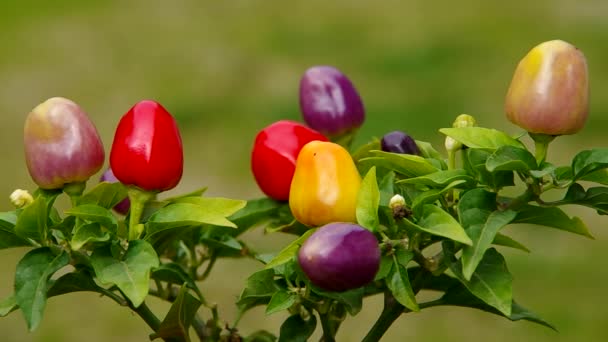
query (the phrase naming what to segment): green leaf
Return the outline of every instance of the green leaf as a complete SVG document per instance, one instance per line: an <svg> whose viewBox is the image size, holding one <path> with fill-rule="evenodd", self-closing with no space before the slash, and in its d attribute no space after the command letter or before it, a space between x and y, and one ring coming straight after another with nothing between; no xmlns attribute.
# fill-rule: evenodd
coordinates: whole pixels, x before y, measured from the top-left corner
<svg viewBox="0 0 608 342"><path fill-rule="evenodd" d="M554 205L573 204L586 206L596 210L599 215L608 215L608 187L592 187L585 190L579 183L574 183L569 188L563 200L553 203Z"/></svg>
<svg viewBox="0 0 608 342"><path fill-rule="evenodd" d="M393 265L386 279L386 284L389 289L397 301L412 311L420 311L419 307L416 301L415 295L410 284L407 270L398 262L396 257L394 257Z"/></svg>
<svg viewBox="0 0 608 342"><path fill-rule="evenodd" d="M471 148L488 149L495 150L503 146L512 146L520 148L525 148L521 142L513 138L501 131L480 127L467 127L463 128L443 128L438 131L452 138Z"/></svg>
<svg viewBox="0 0 608 342"><path fill-rule="evenodd" d="M162 338L166 340L170 340L190 342L189 328L201 304L199 300L190 294L188 292L187 287L182 286L176 298L164 319L161 323L157 331L150 337L153 339Z"/></svg>
<svg viewBox="0 0 608 342"><path fill-rule="evenodd" d="M95 250L91 256L91 264L100 283L116 285L132 303L136 307L142 304L149 291L150 270L159 266L159 259L153 247L147 242L143 240L134 240L129 243L129 246L122 260L118 260L113 257L109 248L102 248Z"/></svg>
<svg viewBox="0 0 608 342"><path fill-rule="evenodd" d="M534 313L526 309L513 300L511 303L511 315L506 315L498 310L482 301L470 293L464 286L461 285L450 288L440 299L441 305L448 305L473 308L501 316L507 318L512 321L526 320L532 322L542 325L556 331L555 327L544 320Z"/></svg>
<svg viewBox="0 0 608 342"><path fill-rule="evenodd" d="M160 209L150 217L148 224L150 229L148 234L152 234L164 230L179 227L206 224L236 228L236 225L225 218L228 217L244 207L246 203L245 201L219 198L186 197L177 200L176 202Z"/></svg>
<svg viewBox="0 0 608 342"><path fill-rule="evenodd" d="M375 165L383 167L409 177L415 177L424 175L435 172L439 169L422 157L414 155L393 153L381 151L370 151L375 156L361 159L360 162L368 161Z"/></svg>
<svg viewBox="0 0 608 342"><path fill-rule="evenodd" d="M384 206L388 206L391 198L395 195L394 182L395 184L395 172L390 171L382 178L379 184L380 200L380 205Z"/></svg>
<svg viewBox="0 0 608 342"><path fill-rule="evenodd" d="M70 243L72 250L77 251L83 246L87 243L92 242L103 242L108 241L110 237L109 233L102 228L99 223L93 222L95 223L90 223L76 226Z"/></svg>
<svg viewBox="0 0 608 342"><path fill-rule="evenodd" d="M56 256L49 247L40 247L29 252L18 262L15 277L15 301L20 308L23 314L30 331L35 330L39 324L42 318L46 304L49 281L50 277L56 272L68 264L69 258L67 253L63 252Z"/></svg>
<svg viewBox="0 0 608 342"><path fill-rule="evenodd" d="M378 212L378 208L380 200L380 194L376 178L376 168L372 167L362 181L360 189L358 193L356 212L356 216L358 224L373 232L376 230L379 224Z"/></svg>
<svg viewBox="0 0 608 342"><path fill-rule="evenodd" d="M52 297L74 292L81 292L85 291L90 292L95 292L109 296L114 296L114 294L110 291L99 286L95 282L92 274L90 274L88 270L84 269L81 270L65 274L53 282L47 293L48 297Z"/></svg>
<svg viewBox="0 0 608 342"><path fill-rule="evenodd" d="M527 149L511 146L502 146L496 150L493 154L488 157L486 161L486 169L491 172L498 171L522 171L524 172L537 169L537 163L535 158Z"/></svg>
<svg viewBox="0 0 608 342"><path fill-rule="evenodd" d="M574 177L574 180L579 179L597 170L604 169L608 167L608 148L598 148L596 149L586 150L578 153L574 158L572 162L572 169Z"/></svg>
<svg viewBox="0 0 608 342"><path fill-rule="evenodd" d="M202 187L200 188L195 190L184 194L182 194L164 199L163 202L167 203L170 202L174 202L187 197L199 197L203 195L208 189L208 187Z"/></svg>
<svg viewBox="0 0 608 342"><path fill-rule="evenodd" d="M455 262L450 265L450 269L466 288L474 295L489 305L497 309L506 316L511 316L512 288L512 277L508 270L503 256L493 248L487 250L482 260L469 281L465 278L462 272L462 266L460 262Z"/></svg>
<svg viewBox="0 0 608 342"><path fill-rule="evenodd" d="M113 232L116 232L118 227L118 223L116 218L109 209L97 205L91 204L84 204L70 209L65 212L68 215L76 217L89 222L97 223Z"/></svg>
<svg viewBox="0 0 608 342"><path fill-rule="evenodd" d="M24 208L18 216L14 230L19 237L26 239L28 238L38 242L46 241L47 233L47 224L48 210L47 203L44 197L39 196L29 205Z"/></svg>
<svg viewBox="0 0 608 342"><path fill-rule="evenodd" d="M516 217L512 223L533 224L545 226L558 229L592 238L593 238L585 224L579 217L570 217L558 207L543 207L532 205L523 205L519 210Z"/></svg>
<svg viewBox="0 0 608 342"><path fill-rule="evenodd" d="M157 280L166 282L172 284L185 285L189 288L197 293L199 299L203 299L202 293L196 283L184 269L180 264L172 262L170 263L165 263L154 269L151 274L151 278Z"/></svg>
<svg viewBox="0 0 608 342"><path fill-rule="evenodd" d="M279 209L286 204L266 197L247 201L246 206L227 218L233 223L238 226L238 230L242 232L263 222L269 220L271 216L275 214Z"/></svg>
<svg viewBox="0 0 608 342"><path fill-rule="evenodd" d="M446 187L442 189L432 189L424 191L419 192L414 198L412 205L412 210L417 217L421 216L421 211L420 209L423 205L433 203L438 200L446 193L450 190L466 183L466 180L457 180L445 186Z"/></svg>
<svg viewBox="0 0 608 342"><path fill-rule="evenodd" d="M306 342L312 335L316 327L316 317L312 313L307 321L301 318L300 314L294 314L286 319L280 327L280 331L279 342Z"/></svg>
<svg viewBox="0 0 608 342"><path fill-rule="evenodd" d="M472 275L486 252L493 242L498 231L512 221L516 217L517 212L510 210L504 211L495 211L490 214L484 224L479 224L468 227L466 231L469 237L471 237L473 244L472 246L464 246L462 254L463 274L466 280L470 280Z"/></svg>
<svg viewBox="0 0 608 342"><path fill-rule="evenodd" d="M430 143L423 141L415 140L416 144L419 150L422 157L429 159L434 159L441 162L445 167L445 163L443 162L444 158Z"/></svg>
<svg viewBox="0 0 608 342"><path fill-rule="evenodd" d="M456 181L463 180L470 184L474 182L474 179L464 170L458 169L456 170L451 170L439 171L422 176L413 178L399 180L397 183L412 184L422 185L430 187L438 187L443 188L452 183ZM465 183L464 181L459 184Z"/></svg>
<svg viewBox="0 0 608 342"><path fill-rule="evenodd" d="M460 242L467 245L472 245L472 242L461 225L450 215L437 206L430 204L425 204L422 209L421 217L418 222L418 225L406 219L403 220L404 223L412 228L426 232L433 235L445 237L452 240Z"/></svg>
<svg viewBox="0 0 608 342"><path fill-rule="evenodd" d="M601 169L593 172L589 173L584 176L580 178L580 180L598 183L604 185L608 185L608 169Z"/></svg>
<svg viewBox="0 0 608 342"><path fill-rule="evenodd" d="M479 188L465 192L459 203L458 208L459 218L462 225L467 230L470 226L484 224L487 220L491 213L497 209L496 193L490 192L484 189Z"/></svg>
<svg viewBox="0 0 608 342"><path fill-rule="evenodd" d="M341 292L335 292L325 291L311 284L308 284L312 289L313 292L327 298L334 299L340 303L345 305L346 309L351 316L355 316L361 311L362 307L362 301L365 293L363 287Z"/></svg>
<svg viewBox="0 0 608 342"><path fill-rule="evenodd" d="M291 260L296 254L300 247L317 229L311 229L306 231L303 235L292 242L288 245L282 250L264 267L267 269L271 269L287 262Z"/></svg>
<svg viewBox="0 0 608 342"><path fill-rule="evenodd" d="M18 309L18 305L17 305L15 296L14 294L0 301L0 317L4 317L6 316L13 311L17 309Z"/></svg>
<svg viewBox="0 0 608 342"><path fill-rule="evenodd" d="M508 236L498 233L495 237L492 243L493 244L499 246L509 247L523 251L528 253L532 252L529 249L519 242L515 240Z"/></svg>
<svg viewBox="0 0 608 342"><path fill-rule="evenodd" d="M296 301L298 297L295 293L291 293L284 290L281 290L274 293L269 302L267 306L265 311L266 315L270 315L277 312L289 309Z"/></svg>
<svg viewBox="0 0 608 342"><path fill-rule="evenodd" d="M386 278L391 270L393 265L393 258L389 256L383 255L381 258L378 272L377 272L374 280L377 281Z"/></svg>
<svg viewBox="0 0 608 342"><path fill-rule="evenodd" d="M464 168L473 174L475 174L478 182L486 185L495 190L499 190L504 187L514 185L514 173L511 171L500 171L496 170L493 172L488 171L486 164L488 158L492 155L489 151L481 149L467 149L463 155L463 160Z"/></svg>
<svg viewBox="0 0 608 342"><path fill-rule="evenodd" d="M118 182L111 183L107 182L101 182L81 197L78 201L78 205L89 204L97 205L99 206L108 209L112 208L126 198L127 198L127 189L122 183Z"/></svg>
<svg viewBox="0 0 608 342"><path fill-rule="evenodd" d="M25 239L18 236L15 231L15 227L17 220L17 215L15 211L11 211L7 212L0 212L0 249L4 249L14 247L29 246L32 244Z"/></svg>
<svg viewBox="0 0 608 342"><path fill-rule="evenodd" d="M542 162L538 169L539 170L531 170L530 173L532 176L539 179L545 176L554 174L557 168L554 165L547 162Z"/></svg>
<svg viewBox="0 0 608 342"><path fill-rule="evenodd" d="M254 273L247 279L246 285L238 299L237 303L240 313L244 312L253 307L259 305L267 304L271 298L279 289L274 280L274 270L270 269L264 269Z"/></svg>
<svg viewBox="0 0 608 342"><path fill-rule="evenodd" d="M380 150L381 148L381 144L379 139L377 138L373 138L372 141L368 142L368 143L363 145L356 150L356 151L352 153L352 157L355 162L358 162L360 159L365 158L371 156L370 152L376 150Z"/></svg>

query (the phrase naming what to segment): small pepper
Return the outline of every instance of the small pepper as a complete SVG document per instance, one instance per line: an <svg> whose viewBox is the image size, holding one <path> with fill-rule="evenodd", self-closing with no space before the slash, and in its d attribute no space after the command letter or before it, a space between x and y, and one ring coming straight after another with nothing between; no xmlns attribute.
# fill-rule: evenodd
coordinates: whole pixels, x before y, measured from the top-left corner
<svg viewBox="0 0 608 342"><path fill-rule="evenodd" d="M313 141L303 147L297 159L295 173L291 185L289 204L293 215L299 222L311 226L318 226L332 222L356 222L356 213L357 197L361 182L361 178L351 156L348 151L338 144L329 142Z"/></svg>

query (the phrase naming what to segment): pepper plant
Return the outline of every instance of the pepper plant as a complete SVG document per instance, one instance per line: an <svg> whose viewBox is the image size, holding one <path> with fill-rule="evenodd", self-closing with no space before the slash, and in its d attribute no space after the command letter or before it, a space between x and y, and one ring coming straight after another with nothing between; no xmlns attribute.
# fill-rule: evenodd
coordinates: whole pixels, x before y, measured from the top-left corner
<svg viewBox="0 0 608 342"><path fill-rule="evenodd" d="M561 209L565 205L589 206L600 215L608 214L608 149L589 149L576 153L568 165L556 165L550 162L549 143L560 135L576 133L583 128L588 112L588 85L586 61L583 53L564 41L550 41L533 48L518 65L506 98L506 117L527 131L514 135L478 125L472 115L459 115L451 127L443 128L446 152L397 130L352 150L351 141L366 117L362 100L351 81L335 67L313 67L305 73L300 86L300 104L307 125L283 120L261 130L253 145L251 159L253 177L267 197L247 201L205 196L205 188L169 198L161 193L178 185L183 171L182 143L177 125L169 112L155 101L142 101L129 110L118 124L110 156L110 167L99 183L86 187L86 181L101 169L105 156L100 138L84 111L69 99L53 98L36 107L26 119L24 139L28 170L39 187L33 193L18 189L9 197L17 209L0 214L0 248L30 247L16 266L13 294L0 302L0 317L20 310L30 331L40 326L48 298L82 290L101 295L138 314L150 328L150 339L190 342L192 330L200 341L305 341L319 328L324 342L338 339L341 322L363 310L363 297L383 296L384 308L361 341L378 341L400 316L437 306L460 306L481 310L514 321L525 320L556 329L513 298L511 275L500 249L510 248L528 251L524 244L501 232L508 225L539 225L591 238L585 222ZM249 276L236 303L240 312L235 322L222 319L221 308L235 303L211 304L199 288L220 258L254 258L260 267ZM251 228L294 235L293 241L276 253L260 254L240 236ZM255 306L265 306L266 315L287 311L288 317L275 331L239 331L239 319ZM151 296L173 303L167 313L153 312L146 304ZM70 209L59 211L53 203L65 193L72 200ZM436 292L435 298L421 302L419 291Z"/></svg>

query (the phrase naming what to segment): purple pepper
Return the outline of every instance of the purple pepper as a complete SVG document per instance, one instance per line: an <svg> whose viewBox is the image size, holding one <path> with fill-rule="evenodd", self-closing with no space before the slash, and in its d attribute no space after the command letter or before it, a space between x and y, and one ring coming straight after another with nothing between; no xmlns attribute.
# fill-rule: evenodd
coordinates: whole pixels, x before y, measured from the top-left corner
<svg viewBox="0 0 608 342"><path fill-rule="evenodd" d="M42 189L59 189L70 183L78 183L87 181L91 176L100 170L103 165L105 157L104 149L101 140L95 127L86 114L78 105L70 100L59 97L54 97L38 105L30 112L25 121L24 136L25 158L29 173L36 184Z"/></svg>
<svg viewBox="0 0 608 342"><path fill-rule="evenodd" d="M323 289L331 291L344 291L364 286L373 280L379 268L380 260L380 251L376 237L369 231L358 225L351 223L330 223L318 229L301 247L298 254L298 263L313 284Z"/></svg>
<svg viewBox="0 0 608 342"><path fill-rule="evenodd" d="M116 212L120 214L125 215L127 214L130 208L130 199L126 198L120 202L113 207L113 208ZM107 182L112 183L119 182L118 180L113 173L113 172L110 167L103 174L100 179L101 182Z"/></svg>
<svg viewBox="0 0 608 342"><path fill-rule="evenodd" d="M361 99L356 89L348 78L336 68L329 66L315 66L308 69L303 76L300 83L300 106L304 119L308 126L330 137L342 135L359 127L363 124L365 117L365 110Z"/></svg>
<svg viewBox="0 0 608 342"><path fill-rule="evenodd" d="M396 153L404 154L419 155L420 153L419 149L416 144L414 139L405 133L401 131L394 131L384 135L381 141L381 147L382 151Z"/></svg>

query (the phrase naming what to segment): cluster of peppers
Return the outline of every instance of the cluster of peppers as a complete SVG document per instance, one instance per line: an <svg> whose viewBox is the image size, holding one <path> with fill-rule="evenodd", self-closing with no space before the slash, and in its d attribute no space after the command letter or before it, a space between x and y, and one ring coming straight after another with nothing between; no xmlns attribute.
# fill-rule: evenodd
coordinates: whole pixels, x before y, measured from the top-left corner
<svg viewBox="0 0 608 342"><path fill-rule="evenodd" d="M376 165L365 165L365 161L387 161L374 155L390 158L396 155L410 155L414 165L447 172L452 177L468 178L454 169L455 153L466 148L465 139L446 138L447 162L428 144L415 140L404 132L394 131L352 153L349 149L354 136L365 120L363 101L350 80L335 67L319 66L307 69L300 83L300 107L306 124L286 120L278 121L261 130L256 137L251 156L251 168L256 182L272 204L252 201L244 209L245 201L213 200L197 197L201 191L158 202L154 201L157 194L175 187L182 177L183 167L182 143L176 122L162 105L150 100L138 102L121 118L116 130L109 158L110 166L103 174L100 181L125 184L126 188L115 188L116 193L106 194L102 188L83 195L86 181L103 168L105 153L98 132L83 110L76 103L64 98L52 98L34 108L26 119L24 131L25 159L31 177L40 188L35 197L20 189L10 196L18 210L0 216L0 223L10 225L11 245L38 247L19 264L24 264L42 256L53 261L36 277L50 294L59 281L47 286L50 276L69 262L65 252L49 245L57 246L69 239L64 233L69 235L84 227L105 227L92 239L66 247L73 264L94 273L99 281L105 280L117 288L104 289L93 282L85 282L85 290L99 292L123 303L112 291L118 288L129 306L143 318L155 332L155 337L188 339L188 328L203 298L193 281L198 271L192 267L193 278L180 268L177 278L159 274L156 279L158 292L163 292L162 281L168 282L169 297L178 305L162 325L143 304L151 272L159 268L158 252L166 231L204 227L209 235L223 227L237 227L237 233L224 234L229 241L206 240L218 244L225 243L266 263L266 269L252 276L253 288L265 287L263 279L270 279L270 287L276 290L275 276L279 274L288 285L302 274L321 298L315 302L309 288L295 294L315 303L323 324L324 338L331 342L340 323L325 319L331 314L341 316L345 306L328 306L333 300L344 301L349 290L385 291L366 287L376 280L386 278L386 285L400 304L392 308L372 329L365 341L377 340L404 309L417 310L414 285L405 284L408 272L404 266L414 258L421 267L437 276L444 271L434 258L411 254L411 246L420 243L429 245L444 236L459 246L471 244L471 240L457 223L460 231L447 233L419 226L404 219L412 216L410 200L391 192L387 219L400 229L393 232L381 229L378 220L380 196L376 179ZM588 83L585 56L573 46L563 41L548 41L532 49L518 65L506 97L505 111L509 120L528 131L536 143L537 167L543 164L548 142L558 135L577 133L583 126L588 114ZM276 212L282 225L277 230L293 232L301 236L271 260L247 250L233 237L265 219L243 223L243 218L264 212L264 204ZM43 307L32 305L25 273L19 274L19 265L15 283L16 295L6 312L22 307L31 330L38 324ZM114 263L113 258L139 270L141 288L126 287L104 271ZM74 207L89 206L87 211L70 210L65 220L50 212L55 197L62 192L70 196ZM77 253L88 242L106 242L109 225L123 245L110 247L109 257L93 247L90 254ZM246 287L238 304L242 312L261 303L262 296ZM221 329L215 320L212 334L204 325L199 325L200 337L218 340ZM191 288L200 298L192 299L182 291L171 298L171 286L176 284ZM287 319L305 326L315 318L304 310ZM454 123L454 129L476 126L472 116L460 115ZM118 214L127 215L128 224L121 225L103 211L113 207ZM276 306L291 309L297 307L292 293ZM392 189L396 177L387 172L388 188ZM287 261L297 259L298 270L289 269ZM409 234L411 226L431 234ZM458 192L453 192L451 210L458 202ZM146 228L158 226L154 240ZM179 321L179 334L175 335L173 316ZM367 193L361 189L371 184L376 193ZM431 204L422 205L441 214L442 210ZM137 253L150 258L141 266ZM75 290L71 285L56 292L66 293ZM47 224L54 224L51 236L47 236ZM497 135L504 140L512 143L513 138ZM444 192L428 201L439 201ZM181 310L188 310L186 321ZM6 314L2 303L0 314ZM402 222L410 222L403 230ZM370 204L362 210L361 203ZM196 260L194 245L191 250Z"/></svg>

